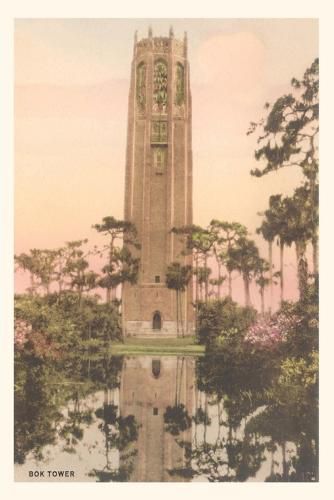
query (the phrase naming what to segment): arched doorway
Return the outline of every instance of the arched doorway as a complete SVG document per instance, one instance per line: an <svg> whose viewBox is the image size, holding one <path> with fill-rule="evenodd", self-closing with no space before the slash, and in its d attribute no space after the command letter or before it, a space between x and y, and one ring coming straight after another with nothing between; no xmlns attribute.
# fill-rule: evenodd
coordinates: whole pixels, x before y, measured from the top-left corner
<svg viewBox="0 0 334 500"><path fill-rule="evenodd" d="M153 330L161 330L161 326L162 322L161 319L161 315L159 311L156 311L153 316Z"/></svg>
<svg viewBox="0 0 334 500"><path fill-rule="evenodd" d="M156 359L153 359L152 362L152 373L155 378L158 378L160 374L161 368L161 361Z"/></svg>

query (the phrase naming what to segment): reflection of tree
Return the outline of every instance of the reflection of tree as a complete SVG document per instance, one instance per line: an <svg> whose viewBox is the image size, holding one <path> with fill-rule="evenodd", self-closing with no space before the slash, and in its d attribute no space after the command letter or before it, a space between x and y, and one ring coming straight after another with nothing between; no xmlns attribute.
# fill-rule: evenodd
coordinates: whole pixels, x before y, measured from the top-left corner
<svg viewBox="0 0 334 500"><path fill-rule="evenodd" d="M15 404L14 453L15 463L24 464L29 451L33 454L36 460L43 460L43 447L49 444L56 444L58 437L65 440L64 452L74 453L76 444L83 439L83 426L92 424L92 409L82 407L82 401L88 395L103 387L117 387L119 383L119 376L122 366L122 357L97 357L93 360L87 359L82 355L70 355L60 360L43 360L34 356L20 353L16 360L15 367ZM60 409L71 401L73 404L65 415ZM89 376L87 376L87 361L90 365Z"/></svg>
<svg viewBox="0 0 334 500"><path fill-rule="evenodd" d="M204 476L209 482L222 481L220 482L245 481L256 474L265 458L265 444L258 441L257 434L253 435L247 432L241 432L240 427L241 420L250 413L250 404L251 398L247 395L241 393L233 398L225 396L224 400L224 410L227 418L225 422L222 417L223 411L220 400L208 402L206 394L204 411L201 406L196 410L193 420L195 424L203 426L203 440L199 443L196 433L193 443L177 439L177 443L184 449L188 466L181 469L174 469L170 471L170 475L178 475L185 478L192 478L198 476ZM207 442L206 428L212 423L208 410L208 405L217 405L218 427L218 434L214 442ZM226 437L221 437L221 427L227 428Z"/></svg>
<svg viewBox="0 0 334 500"><path fill-rule="evenodd" d="M15 371L16 383L14 423L14 455L15 463L23 464L28 453L32 451L35 458L41 460L43 459L42 448L47 444L51 444L55 443L57 435L56 424L62 420L62 414L58 411L58 407L55 388L47 384L56 374L54 369L51 364L44 363L41 359L30 356L24 359L24 363L17 365Z"/></svg>
<svg viewBox="0 0 334 500"><path fill-rule="evenodd" d="M59 436L65 439L66 444L63 450L69 453L75 453L75 445L83 439L84 432L82 426L84 424L88 426L93 422L92 411L91 409L80 409L80 398L79 391L76 391L74 395L73 402L74 407L72 411L70 409L68 412L68 416L64 424L59 432Z"/></svg>
<svg viewBox="0 0 334 500"><path fill-rule="evenodd" d="M171 407L172 406L168 406L164 414L164 419L166 430L175 436L179 435L182 432L186 430L190 427L191 423L191 419L183 403L179 405Z"/></svg>
<svg viewBox="0 0 334 500"><path fill-rule="evenodd" d="M171 475L178 475L183 477L192 478L198 476L203 476L210 482L225 482L244 481L250 477L255 475L265 457L264 456L265 445L257 442L254 438L246 433L243 439L239 439L235 437L231 438L218 440L213 445L205 442L196 447L192 447L190 443L178 442L185 450L189 466L181 469L174 469L170 471Z"/></svg>
<svg viewBox="0 0 334 500"><path fill-rule="evenodd" d="M261 414L254 417L247 425L248 431L265 437L269 437L270 441L267 445L268 451L274 451L279 447L281 451L282 459L282 473L275 472L274 462L272 453L272 466L270 475L266 479L266 481L316 481L318 475L317 470L318 466L317 461L317 436L315 423L316 421L315 415L312 415L312 407L309 408L311 414L305 415L298 412L296 407L273 404L265 409ZM288 443L294 443L296 447L296 454L288 459L287 446Z"/></svg>
<svg viewBox="0 0 334 500"><path fill-rule="evenodd" d="M104 356L102 360L100 356L92 362L90 366L90 377L93 382L102 384L103 387L107 387L110 389L114 388L119 387L120 383L120 375L122 370L123 362L123 356Z"/></svg>
<svg viewBox="0 0 334 500"><path fill-rule="evenodd" d="M191 418L189 415L185 406L181 401L182 383L183 383L185 358L177 357L176 364L175 397L175 405L167 407L164 415L164 419L166 430L172 434L172 435L177 436L182 432L188 429L191 425Z"/></svg>
<svg viewBox="0 0 334 500"><path fill-rule="evenodd" d="M105 468L100 470L94 469L87 475L90 477L96 477L98 482L124 482L129 481L130 476L132 472L133 468L132 464L128 466L122 466L118 469L114 471L109 470Z"/></svg>
<svg viewBox="0 0 334 500"><path fill-rule="evenodd" d="M189 415L184 403L181 402L182 385L184 380L184 372L185 358L177 357L176 363L176 367L175 394L175 401L173 406L167 406L164 416L165 427L168 432L175 436L188 429L191 425L191 418Z"/></svg>
<svg viewBox="0 0 334 500"><path fill-rule="evenodd" d="M250 415L265 403L267 399L264 394L265 390L269 388L273 376L277 371L275 364L271 361L269 362L262 354L254 355L227 351L224 355L209 355L199 359L196 366L198 389L215 398L217 403L223 402L223 407L226 414L226 422L221 421L219 426L226 425L231 431L237 429L241 424L242 420Z"/></svg>
<svg viewBox="0 0 334 500"><path fill-rule="evenodd" d="M99 482L120 481L128 481L133 468L133 457L137 454L137 450L130 448L131 443L135 442L138 437L138 425L133 415L129 415L125 417L118 415L118 408L115 404L111 403L107 400L103 406L97 409L95 413L96 417L102 420L98 427L104 435L105 443L105 449L106 465L102 470L94 469L89 474L90 477L97 477ZM118 467L113 466L110 456L112 450L117 450L122 453L122 466Z"/></svg>
<svg viewBox="0 0 334 500"><path fill-rule="evenodd" d="M266 458L271 461L270 473L265 481L316 481L318 474L317 458L318 453L317 418L317 386L314 382L316 370L316 362L314 356L308 364L302 360L273 358L260 352L232 352L226 351L221 355L207 355L197 361L197 387L196 410L192 419L196 427L193 436L193 441L182 441L175 429L181 430L183 414L175 418L173 432L177 443L185 450L186 466L169 470L171 475L187 478L202 477L210 481L244 481L255 476ZM206 434L206 427L211 425L212 418L207 408L217 407L216 419L218 430L216 437L210 432L209 443ZM203 409L199 402L203 394L208 404ZM201 440L198 439L197 426L202 428Z"/></svg>

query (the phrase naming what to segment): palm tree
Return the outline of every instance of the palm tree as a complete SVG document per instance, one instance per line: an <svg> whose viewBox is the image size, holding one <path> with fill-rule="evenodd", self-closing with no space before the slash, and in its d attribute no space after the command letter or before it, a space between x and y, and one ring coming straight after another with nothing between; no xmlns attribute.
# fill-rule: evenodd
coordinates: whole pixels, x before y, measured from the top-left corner
<svg viewBox="0 0 334 500"><path fill-rule="evenodd" d="M269 206L270 206L268 215L270 220L272 229L275 234L278 238L278 242L280 250L280 270L279 274L280 278L280 302L282 303L284 299L284 248L289 240L287 228L287 214L285 204L282 200L282 195L272 195L269 200Z"/></svg>
<svg viewBox="0 0 334 500"><path fill-rule="evenodd" d="M265 218L262 222L261 226L256 229L257 234L261 234L268 243L268 250L269 272L270 298L270 303L269 312L271 313L273 305L273 254L272 252L273 248L273 244L275 237L275 229L272 223L271 217L267 209L264 213Z"/></svg>
<svg viewBox="0 0 334 500"><path fill-rule="evenodd" d="M288 228L289 241L295 243L297 263L297 270L298 284L300 299L303 298L306 290L308 277L308 264L306 254L307 243L314 241L317 230L317 212L313 213L315 209L310 200L309 186L306 184L295 190L293 197L284 199L286 209L287 217L286 217Z"/></svg>
<svg viewBox="0 0 334 500"><path fill-rule="evenodd" d="M109 238L108 242L100 253L108 252L108 261L102 270L105 276L100 281L100 286L106 288L106 297L107 303L116 298L116 287L125 280L124 277L123 264L128 265L131 259L129 247L130 245L137 249L141 247L137 241L137 232L135 227L130 221L118 220L111 216L107 216L102 219L102 223L93 225L92 227ZM123 249L116 246L116 241L123 241ZM138 266L138 259L134 259L134 261Z"/></svg>
<svg viewBox="0 0 334 500"><path fill-rule="evenodd" d="M229 250L229 256L231 264L231 267L239 271L243 279L245 295L245 303L246 307L251 307L250 290L250 282L256 271L259 258L259 252L254 242L245 237L239 239L236 245Z"/></svg>
<svg viewBox="0 0 334 500"><path fill-rule="evenodd" d="M280 302L282 303L284 299L284 249L286 245L290 246L292 243L292 239L291 231L289 227L289 219L290 215L286 205L285 199L282 199L282 194L269 196L269 207L263 214L265 218L263 221L261 226L257 229L257 233L262 235L268 241L269 247L269 264L271 299L273 294L272 253L272 244L276 237L280 251L280 270L277 274L280 278Z"/></svg>
<svg viewBox="0 0 334 500"><path fill-rule="evenodd" d="M21 268L24 272L27 271L30 273L30 281L29 294L34 295L34 293L36 289L35 277L36 267L36 262L30 250L30 254L23 253L14 256L15 262L17 266L16 270L17 269Z"/></svg>
<svg viewBox="0 0 334 500"><path fill-rule="evenodd" d="M255 271L256 277L256 284L258 285L260 293L261 301L261 314L264 315L265 311L264 295L265 289L268 284L270 284L270 277L269 279L265 276L268 271L270 271L270 266L268 262L261 258L259 258L257 264Z"/></svg>
<svg viewBox="0 0 334 500"><path fill-rule="evenodd" d="M221 221L214 219L210 223L210 232L213 236L213 251L218 263L218 280L220 280L220 263L224 264L226 268L228 276L228 294L232 299L232 273L234 269L231 261L230 263L228 252L237 243L238 239L247 236L247 228L240 223L234 222Z"/></svg>

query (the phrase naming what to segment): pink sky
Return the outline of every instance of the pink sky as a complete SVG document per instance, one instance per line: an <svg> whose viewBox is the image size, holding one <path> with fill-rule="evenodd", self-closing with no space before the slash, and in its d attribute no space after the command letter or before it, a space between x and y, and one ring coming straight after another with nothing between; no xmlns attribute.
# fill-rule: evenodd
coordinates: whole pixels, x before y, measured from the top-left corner
<svg viewBox="0 0 334 500"><path fill-rule="evenodd" d="M123 204L127 105L134 30L138 29L140 37L146 36L148 24L152 24L154 36L165 36L173 23L176 38L182 37L185 29L188 33L193 107L194 207L194 223L207 225L212 218L240 222L246 225L266 257L266 246L254 233L261 220L257 213L266 209L270 194L290 194L302 179L297 169L286 170L257 179L250 176L249 171L256 166L254 159L255 137L245 135L250 122L261 118L265 101L271 102L289 89L289 82L293 76L300 77L318 54L318 26L316 20L236 20L232 19L222 20L55 20L16 20L15 42L15 252L19 253L34 248L49 248L61 246L65 241L88 237L91 245L100 242L91 226L107 215L123 218ZM287 251L286 268L287 298L295 298L295 257L292 249ZM19 273L16 279L16 290L22 291L26 285L26 277ZM236 298L242 297L241 281L235 280ZM253 289L254 304L259 302Z"/></svg>

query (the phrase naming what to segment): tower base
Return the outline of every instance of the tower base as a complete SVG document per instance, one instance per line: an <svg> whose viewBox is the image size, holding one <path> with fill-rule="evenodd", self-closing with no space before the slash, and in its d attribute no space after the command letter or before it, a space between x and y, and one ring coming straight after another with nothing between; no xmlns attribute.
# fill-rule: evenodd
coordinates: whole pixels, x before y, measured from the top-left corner
<svg viewBox="0 0 334 500"><path fill-rule="evenodd" d="M185 336L192 336L194 333L193 324L188 322L188 324L183 326L183 333L181 323L178 329L176 321L164 321L161 329L154 329L151 321L126 321L124 327L124 337L151 338L175 338Z"/></svg>

